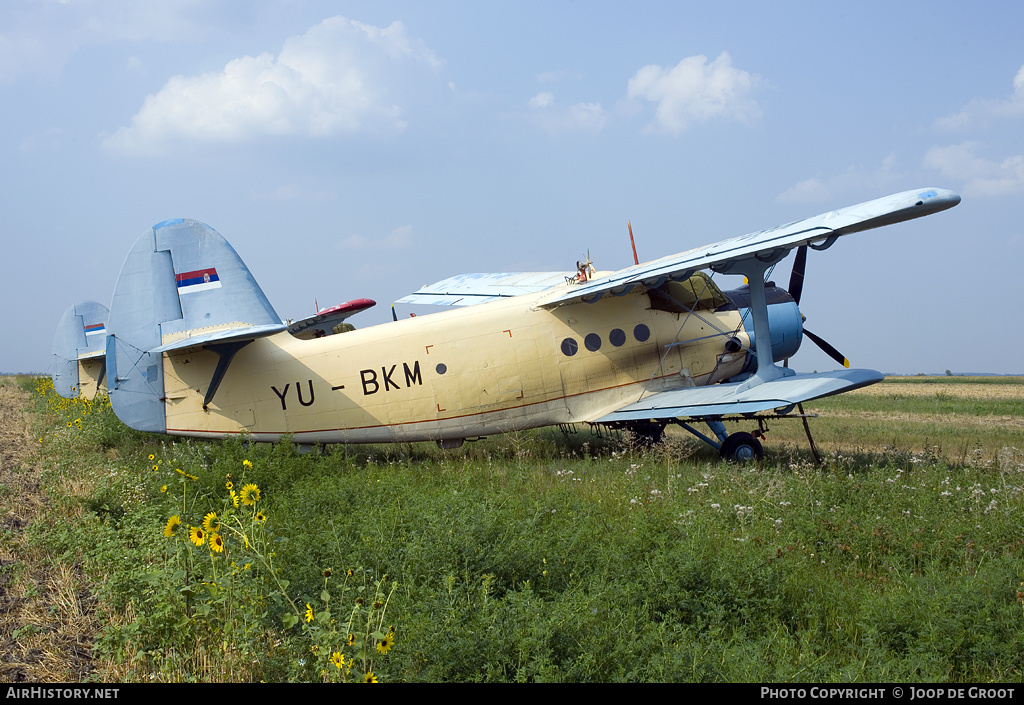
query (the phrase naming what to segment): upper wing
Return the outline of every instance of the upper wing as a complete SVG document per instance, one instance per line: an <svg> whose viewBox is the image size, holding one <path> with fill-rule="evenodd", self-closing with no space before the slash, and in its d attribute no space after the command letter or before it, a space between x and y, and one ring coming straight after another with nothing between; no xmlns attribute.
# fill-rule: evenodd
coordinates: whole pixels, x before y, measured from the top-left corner
<svg viewBox="0 0 1024 705"><path fill-rule="evenodd" d="M684 281L695 271L709 268L719 272L727 272L732 264L755 256L764 260L780 257L790 249L803 245L811 245L824 250L840 236L916 218L951 208L960 202L960 197L950 190L933 188L907 191L774 228L734 238L622 270L554 293L539 305L549 308L577 301L594 302L607 295L624 295L639 286L645 289L656 288L668 280Z"/></svg>
<svg viewBox="0 0 1024 705"><path fill-rule="evenodd" d="M557 284L564 284L567 278L575 275L571 272L543 272L539 273L477 273L457 275L425 287L396 301L395 303L464 306L477 304L498 299L543 291Z"/></svg>
<svg viewBox="0 0 1024 705"><path fill-rule="evenodd" d="M885 376L872 370L853 369L811 374L797 374L772 380L750 387L743 383L727 383L679 389L655 393L595 420L595 424L656 419L699 418L738 414L749 414L792 406L798 403L849 391L881 381Z"/></svg>

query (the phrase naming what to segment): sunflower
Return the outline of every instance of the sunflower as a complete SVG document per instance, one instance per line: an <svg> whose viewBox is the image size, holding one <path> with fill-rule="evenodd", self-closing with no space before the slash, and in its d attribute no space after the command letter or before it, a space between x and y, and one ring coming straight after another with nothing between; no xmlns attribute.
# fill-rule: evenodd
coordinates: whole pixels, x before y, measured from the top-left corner
<svg viewBox="0 0 1024 705"><path fill-rule="evenodd" d="M218 521L216 512L210 512L205 515L202 522L202 526L207 532L212 534L218 531L220 527L220 522Z"/></svg>
<svg viewBox="0 0 1024 705"><path fill-rule="evenodd" d="M372 671L368 672L364 675L364 683L378 683L378 679Z"/></svg>
<svg viewBox="0 0 1024 705"><path fill-rule="evenodd" d="M202 546L206 539L206 535L201 527L192 526L189 530L189 537L191 542L197 546Z"/></svg>
<svg viewBox="0 0 1024 705"><path fill-rule="evenodd" d="M262 512L257 512L256 517L255 515L255 520L258 524L262 524L266 522L266 517L264 513Z"/></svg>
<svg viewBox="0 0 1024 705"><path fill-rule="evenodd" d="M343 655L339 652L334 652L330 660L335 666L339 669L343 668L345 664L345 659Z"/></svg>
<svg viewBox="0 0 1024 705"><path fill-rule="evenodd" d="M247 506L253 506L260 498L260 491L257 485L252 483L248 483L243 486L240 495L241 502Z"/></svg>
<svg viewBox="0 0 1024 705"><path fill-rule="evenodd" d="M231 490L233 489L233 484L229 479L225 484L226 489Z"/></svg>
<svg viewBox="0 0 1024 705"><path fill-rule="evenodd" d="M348 646L354 646L356 642L356 638L354 634L349 632L348 637L346 642Z"/></svg>
<svg viewBox="0 0 1024 705"><path fill-rule="evenodd" d="M390 651L394 643L394 634L390 632L382 639L378 642L376 648L379 653L386 654Z"/></svg>
<svg viewBox="0 0 1024 705"><path fill-rule="evenodd" d="M182 523L178 515L173 515L167 522L165 526L164 533L164 537L171 537Z"/></svg>
<svg viewBox="0 0 1024 705"><path fill-rule="evenodd" d="M244 468L248 469L252 469L253 465L251 461L247 459L245 459L242 464Z"/></svg>
<svg viewBox="0 0 1024 705"><path fill-rule="evenodd" d="M221 536L218 533L212 532L209 535L208 539L210 547L213 552L220 553L224 551L224 542Z"/></svg>
<svg viewBox="0 0 1024 705"><path fill-rule="evenodd" d="M153 454L149 454L148 456L148 460L152 461L155 460L155 455Z"/></svg>
<svg viewBox="0 0 1024 705"><path fill-rule="evenodd" d="M306 606L305 617L307 623L308 623L313 621L314 617L313 611L310 604L308 602Z"/></svg>
<svg viewBox="0 0 1024 705"><path fill-rule="evenodd" d="M228 490L232 501L233 506L237 509L239 506L239 497L237 493L232 490Z"/></svg>

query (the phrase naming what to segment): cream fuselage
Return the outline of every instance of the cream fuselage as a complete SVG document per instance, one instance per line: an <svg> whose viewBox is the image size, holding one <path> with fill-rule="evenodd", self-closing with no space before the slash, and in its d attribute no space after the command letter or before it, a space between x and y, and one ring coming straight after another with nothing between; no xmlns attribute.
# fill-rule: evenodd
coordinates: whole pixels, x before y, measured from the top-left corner
<svg viewBox="0 0 1024 705"><path fill-rule="evenodd" d="M79 393L81 397L91 401L99 393L106 393L105 374L105 364L103 358L88 358L78 360L79 384Z"/></svg>
<svg viewBox="0 0 1024 705"><path fill-rule="evenodd" d="M651 309L647 295L634 294L546 309L536 306L544 294L517 297L403 320L317 339L302 340L285 333L257 339L237 352L210 404L204 410L203 400L219 358L207 349L164 354L165 408L168 434L215 438L248 432L254 440L273 441L289 434L299 443L353 443L460 439L547 425L592 421L646 393L717 382L737 374L745 364L746 352L725 353L729 334L746 341L738 311L675 314Z"/></svg>

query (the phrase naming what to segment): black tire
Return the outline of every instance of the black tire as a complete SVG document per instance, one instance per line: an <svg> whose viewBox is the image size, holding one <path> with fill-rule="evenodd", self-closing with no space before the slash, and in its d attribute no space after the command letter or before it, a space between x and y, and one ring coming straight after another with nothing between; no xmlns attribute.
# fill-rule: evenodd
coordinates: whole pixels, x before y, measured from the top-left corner
<svg viewBox="0 0 1024 705"><path fill-rule="evenodd" d="M728 436L721 446L720 455L725 460L740 464L762 461L764 455L763 447L758 439L748 432L737 432Z"/></svg>

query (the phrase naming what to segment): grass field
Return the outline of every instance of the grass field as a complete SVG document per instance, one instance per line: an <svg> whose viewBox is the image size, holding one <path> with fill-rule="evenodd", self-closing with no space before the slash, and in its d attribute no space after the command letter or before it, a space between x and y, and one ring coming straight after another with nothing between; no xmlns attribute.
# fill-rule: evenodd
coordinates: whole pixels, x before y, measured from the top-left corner
<svg viewBox="0 0 1024 705"><path fill-rule="evenodd" d="M7 646L0 665L5 680L200 681L290 680L473 681L967 682L1019 681L1024 671L1023 378L898 378L805 407L825 465L815 464L800 421L771 422L765 461L756 467L734 467L680 431L647 452L618 437L545 430L494 437L447 452L428 444L328 448L327 452L300 454L291 446L177 440L126 430L103 403L65 402L44 381L4 379L0 391L17 412L4 421L5 474L0 477L0 583L10 607L0 617Z"/></svg>

